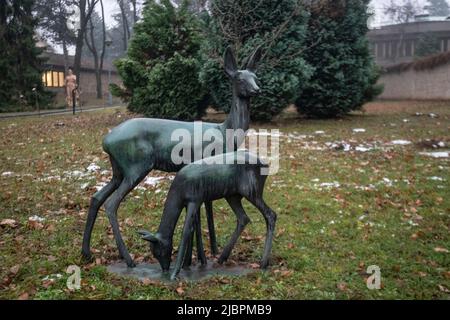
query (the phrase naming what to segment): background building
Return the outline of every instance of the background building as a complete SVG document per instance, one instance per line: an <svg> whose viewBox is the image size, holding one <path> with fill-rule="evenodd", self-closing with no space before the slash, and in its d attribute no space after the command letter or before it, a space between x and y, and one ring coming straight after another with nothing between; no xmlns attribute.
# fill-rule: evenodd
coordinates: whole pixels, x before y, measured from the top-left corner
<svg viewBox="0 0 450 320"><path fill-rule="evenodd" d="M93 59L83 57L80 72L80 79L78 79L78 83L81 94L80 98L83 105L105 105L108 103L109 91L109 83L114 83L118 84L122 83L112 62L108 60L104 60L102 76L102 99L97 99L97 87L94 63ZM47 50L43 55L46 59L45 64L45 71L42 76L42 81L49 91L56 93L55 102L58 105L64 105L66 97L64 79L65 81L65 68L64 55L55 53ZM69 61L68 66L73 66L74 57L69 55ZM112 98L114 104L120 103L120 99L113 97Z"/></svg>
<svg viewBox="0 0 450 320"><path fill-rule="evenodd" d="M427 15L418 15L413 22L385 26L373 29L369 32L368 36L373 54L378 65L385 67L401 63L410 62L414 60L417 55L417 50L421 41L425 42L431 38L435 39L439 52L445 52L450 51L450 17L434 17Z"/></svg>

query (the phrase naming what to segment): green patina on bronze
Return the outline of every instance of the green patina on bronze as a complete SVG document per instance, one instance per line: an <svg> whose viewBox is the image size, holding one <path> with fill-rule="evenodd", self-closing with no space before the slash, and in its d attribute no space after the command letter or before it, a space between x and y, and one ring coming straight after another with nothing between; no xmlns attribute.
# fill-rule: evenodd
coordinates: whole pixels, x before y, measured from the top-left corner
<svg viewBox="0 0 450 320"><path fill-rule="evenodd" d="M91 234L100 206L104 204L113 232L120 255L126 262L129 267L134 267L135 265L125 245L120 233L117 217L117 211L120 204L128 193L140 183L147 175L153 169L169 172L178 172L185 164L176 165L172 162L171 155L173 149L179 142L171 140L172 133L178 129L186 129L194 138L194 123L157 119L136 118L126 121L115 128L106 136L103 142L103 150L109 154L112 167L113 177L109 183L92 197L89 210L83 239L82 254L85 259L91 260L90 244ZM218 129L224 134L227 129L240 129L247 131L249 127L249 98L261 92L256 83L255 67L262 54L259 48L250 56L244 70L238 70L236 60L231 49L227 47L224 60L225 71L232 81L233 99L231 110L225 122L220 124L212 123L203 123L202 128L203 132L209 129ZM208 225L212 249L212 253L217 253L211 203L206 201ZM191 141L192 152L196 145L201 144L205 146L209 142ZM235 139L234 150L241 144L242 140ZM201 261L207 261L203 255Z"/></svg>
<svg viewBox="0 0 450 320"><path fill-rule="evenodd" d="M221 264L227 260L240 235L250 220L243 208L241 202L244 198L254 205L261 213L265 219L267 230L263 256L261 260L261 269L268 266L276 220L276 213L263 201L263 192L267 176L263 174L262 168L268 169L268 165L264 163L246 150L240 150L235 152L215 156L207 159L209 163L204 159L187 165L179 171L172 183L168 194L159 228L156 235L144 230L139 232L145 240L149 241L152 252L164 271L169 271L173 246L173 236L176 225L184 208L186 208L186 217L181 242L178 249L178 253L175 265L170 278L175 279L182 267L186 258L186 253L189 249L189 242L194 231L201 232L199 223L200 219L198 210L203 202L225 198L235 214L237 219L237 224L234 233L217 261ZM202 246L198 247L198 251L203 250ZM215 164L211 164L210 160L215 160Z"/></svg>

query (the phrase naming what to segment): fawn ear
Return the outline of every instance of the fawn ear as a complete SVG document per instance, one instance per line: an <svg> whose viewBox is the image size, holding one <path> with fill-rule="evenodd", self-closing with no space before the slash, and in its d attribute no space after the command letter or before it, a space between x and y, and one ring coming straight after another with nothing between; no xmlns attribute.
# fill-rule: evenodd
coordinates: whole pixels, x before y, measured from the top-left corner
<svg viewBox="0 0 450 320"><path fill-rule="evenodd" d="M139 230L138 232L142 237L142 239L153 243L157 243L161 241L158 235L159 234L154 234L148 231L144 230Z"/></svg>
<svg viewBox="0 0 450 320"><path fill-rule="evenodd" d="M247 61L246 66L245 68L250 71L255 72L257 67L257 65L260 60L262 55L261 51L261 46L258 46L250 57L248 57Z"/></svg>
<svg viewBox="0 0 450 320"><path fill-rule="evenodd" d="M232 49L230 48L232 47L227 47L225 52L224 59L224 64L225 72L229 77L233 77L238 69L237 66L236 60Z"/></svg>

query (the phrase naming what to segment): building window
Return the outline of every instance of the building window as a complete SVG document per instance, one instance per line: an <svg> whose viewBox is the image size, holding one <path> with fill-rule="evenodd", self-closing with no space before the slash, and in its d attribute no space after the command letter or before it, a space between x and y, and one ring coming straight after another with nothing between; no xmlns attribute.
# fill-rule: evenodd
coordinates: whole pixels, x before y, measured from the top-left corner
<svg viewBox="0 0 450 320"><path fill-rule="evenodd" d="M56 71L47 71L42 74L42 81L44 85L44 86L57 88L58 87L64 87L65 83L64 82L64 72Z"/></svg>

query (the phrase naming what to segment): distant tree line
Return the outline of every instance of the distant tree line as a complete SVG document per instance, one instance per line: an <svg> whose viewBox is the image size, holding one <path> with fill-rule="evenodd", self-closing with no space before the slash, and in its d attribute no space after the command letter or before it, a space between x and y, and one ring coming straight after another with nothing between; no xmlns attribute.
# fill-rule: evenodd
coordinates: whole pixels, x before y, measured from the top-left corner
<svg viewBox="0 0 450 320"><path fill-rule="evenodd" d="M116 64L124 86L113 86L113 93L128 102L130 110L142 113L147 116L188 120L197 119L202 116L208 106L227 111L230 106L231 96L230 83L223 71L222 54L228 45L235 49L239 65L244 65L242 58L246 56L257 46L262 46L262 59L258 73L263 93L252 101L250 113L253 120L269 121L290 104L295 104L300 112L311 117L331 117L340 116L357 109L382 91L377 85L378 73L370 54L366 37L369 16L368 0L324 0L312 1L290 0L245 0L176 1L175 5L169 0L154 1L148 0L144 8L143 19L137 23L126 57L118 60Z"/></svg>
<svg viewBox="0 0 450 320"><path fill-rule="evenodd" d="M290 104L295 104L300 112L311 117L336 117L358 109L367 101L374 98L381 90L376 85L378 73L370 55L366 38L369 0L278 0L196 0L192 1L146 0L142 13L138 12L139 2L131 0L116 0L119 8L112 31L106 26L103 0L51 0L43 1L23 0L9 1L5 3L27 3L35 15L28 14L31 20L30 31L39 28L51 42L61 45L67 59L69 46L75 46L74 70L79 75L82 57L91 57L94 61L97 77L97 95L102 98L101 75L105 58L119 58L116 64L124 86L112 86L113 93L128 102L130 110L154 117L190 120L201 118L208 106L227 111L230 105L230 85L222 70L222 54L227 46L234 47L240 66L246 62L241 60L257 46L262 46L262 59L258 74L264 94L252 100L250 113L253 120L269 121ZM31 60L40 61L35 47ZM36 68L35 79L41 72ZM28 41L32 45L32 34Z"/></svg>

